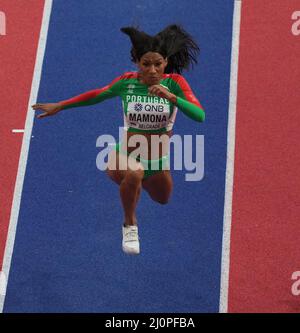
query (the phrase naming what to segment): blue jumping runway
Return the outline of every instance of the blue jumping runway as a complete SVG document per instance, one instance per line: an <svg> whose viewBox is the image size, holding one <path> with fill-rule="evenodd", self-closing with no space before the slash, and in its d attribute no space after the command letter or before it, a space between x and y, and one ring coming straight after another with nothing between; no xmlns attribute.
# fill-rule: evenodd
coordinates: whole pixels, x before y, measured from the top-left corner
<svg viewBox="0 0 300 333"><path fill-rule="evenodd" d="M121 247L121 228L123 217L118 188L96 166L96 158L99 151L95 142L101 134L110 134L118 139L119 127L123 125L121 100L113 99L91 107L67 110L54 117L34 120L15 241L3 312L101 312L106 313L125 312L175 312L189 313L219 312L223 222L224 206L231 51L233 15L233 0L148 1L140 0L120 1L93 0L85 1L66 0L53 2L38 98L39 102L53 102L69 98L82 92L105 86L122 73L136 69L130 58L130 40L120 32L120 27L137 24L148 33L155 34L171 23L180 23L196 38L201 50L198 65L192 70L183 74L206 110L206 121L200 124L192 121L179 111L174 129L175 134L205 135L205 177L199 182L185 182L185 171L173 171L174 191L169 204L163 206L151 201L146 192L142 192L137 212L141 242L141 255L132 257L124 254Z"/></svg>

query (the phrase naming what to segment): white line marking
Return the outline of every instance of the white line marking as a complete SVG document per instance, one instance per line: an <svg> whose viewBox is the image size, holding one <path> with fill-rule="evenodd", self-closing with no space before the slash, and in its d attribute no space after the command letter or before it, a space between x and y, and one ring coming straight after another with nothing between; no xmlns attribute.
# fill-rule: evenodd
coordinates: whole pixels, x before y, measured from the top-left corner
<svg viewBox="0 0 300 333"><path fill-rule="evenodd" d="M5 250L2 270L7 280L8 280L14 244L17 225L21 199L24 179L27 162L33 123L35 112L31 109L31 105L35 104L39 88L42 68L48 31L50 17L52 6L52 0L45 0L42 23L41 28L34 71L34 74L32 84L25 125L25 132L24 132L22 144L14 193L9 226ZM3 312L3 309L6 291L6 288L0 296L0 312Z"/></svg>
<svg viewBox="0 0 300 333"><path fill-rule="evenodd" d="M7 282L6 276L4 272L2 271L0 271L0 296L4 296L5 295Z"/></svg>
<svg viewBox="0 0 300 333"><path fill-rule="evenodd" d="M6 16L4 12L0 11L0 36L5 36L6 34Z"/></svg>
<svg viewBox="0 0 300 333"><path fill-rule="evenodd" d="M15 133L24 133L25 131L25 129L13 129L12 132Z"/></svg>
<svg viewBox="0 0 300 333"><path fill-rule="evenodd" d="M234 6L233 23L231 65L230 88L229 108L228 119L227 155L226 176L225 193L224 212L223 231L222 252L221 283L220 296L219 313L226 313L228 310L228 298L229 276L230 254L230 240L232 216L232 195L233 191L234 169L235 134L236 122L236 104L237 100L238 68L239 47L240 33L241 7L241 1L235 0Z"/></svg>

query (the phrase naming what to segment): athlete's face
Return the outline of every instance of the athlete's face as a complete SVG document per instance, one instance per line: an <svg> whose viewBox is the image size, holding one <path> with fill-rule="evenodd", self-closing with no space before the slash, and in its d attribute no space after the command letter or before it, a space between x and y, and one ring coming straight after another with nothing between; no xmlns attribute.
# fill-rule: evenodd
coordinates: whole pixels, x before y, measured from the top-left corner
<svg viewBox="0 0 300 333"><path fill-rule="evenodd" d="M167 59L165 58L160 54L156 52L146 52L137 63L138 66L141 79L145 84L150 85L154 85L159 83L164 73L165 69L167 65Z"/></svg>

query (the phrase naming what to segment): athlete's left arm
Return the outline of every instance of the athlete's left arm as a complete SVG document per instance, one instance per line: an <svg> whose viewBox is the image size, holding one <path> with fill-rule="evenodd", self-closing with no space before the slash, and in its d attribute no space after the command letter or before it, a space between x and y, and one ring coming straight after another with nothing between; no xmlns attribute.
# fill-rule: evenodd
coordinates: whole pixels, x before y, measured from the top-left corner
<svg viewBox="0 0 300 333"><path fill-rule="evenodd" d="M174 93L176 97L173 101L175 105L189 117L194 120L202 123L205 119L205 113L203 108L199 101L195 96L192 90L187 82L183 76L177 74L173 74L172 79L174 82Z"/></svg>

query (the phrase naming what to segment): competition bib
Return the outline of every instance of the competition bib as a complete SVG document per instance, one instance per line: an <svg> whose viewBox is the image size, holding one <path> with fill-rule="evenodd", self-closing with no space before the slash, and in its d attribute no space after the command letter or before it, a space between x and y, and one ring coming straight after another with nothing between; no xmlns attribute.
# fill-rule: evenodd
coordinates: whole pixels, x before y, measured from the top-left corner
<svg viewBox="0 0 300 333"><path fill-rule="evenodd" d="M130 102L128 103L126 119L129 126L137 129L146 130L153 130L163 128L167 126L169 120L170 112L170 108L169 104L156 103L134 102Z"/></svg>

